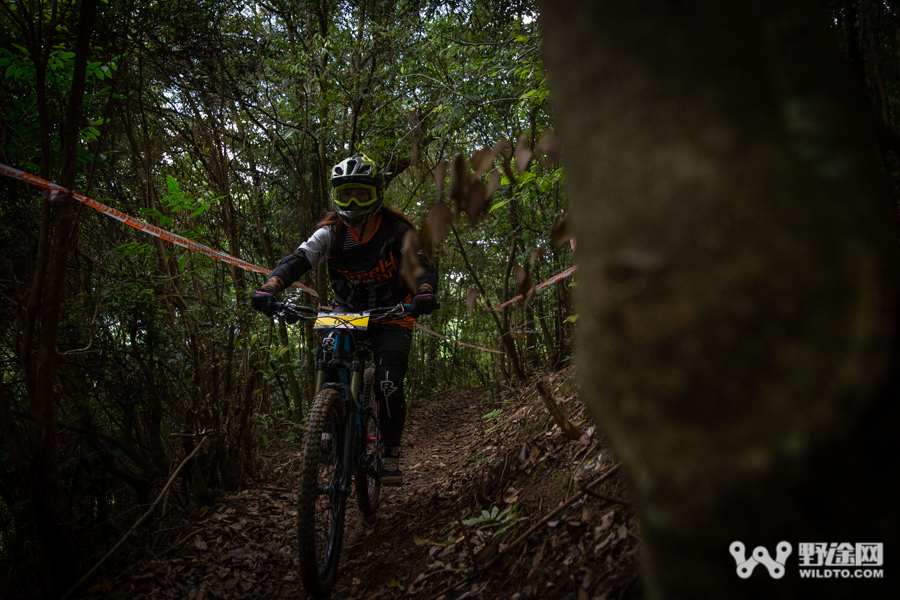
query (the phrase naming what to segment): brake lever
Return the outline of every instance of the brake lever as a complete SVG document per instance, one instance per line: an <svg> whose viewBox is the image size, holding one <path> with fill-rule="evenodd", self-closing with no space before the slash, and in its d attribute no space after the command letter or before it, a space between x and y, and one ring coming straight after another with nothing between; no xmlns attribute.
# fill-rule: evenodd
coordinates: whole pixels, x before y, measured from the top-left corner
<svg viewBox="0 0 900 600"><path fill-rule="evenodd" d="M418 312L416 312L412 303L406 303L408 304L403 304L403 308L406 313L410 316L414 318L418 318L420 316ZM435 306L434 310L438 310L440 307L440 302L436 298Z"/></svg>
<svg viewBox="0 0 900 600"><path fill-rule="evenodd" d="M287 303L277 302L274 303L276 311L273 317L279 317L283 319L286 324L295 324L301 319L300 314L291 310L291 305Z"/></svg>

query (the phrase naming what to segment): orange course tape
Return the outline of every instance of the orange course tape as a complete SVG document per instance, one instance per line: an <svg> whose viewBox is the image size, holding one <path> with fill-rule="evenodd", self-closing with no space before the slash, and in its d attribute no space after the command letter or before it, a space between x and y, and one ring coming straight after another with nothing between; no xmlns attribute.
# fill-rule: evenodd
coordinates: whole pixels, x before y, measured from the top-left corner
<svg viewBox="0 0 900 600"><path fill-rule="evenodd" d="M245 270L265 274L271 273L271 271L183 237L133 217L90 198L68 190L56 184L0 163L0 174L40 187L49 191L44 201L48 201L55 195L70 193L78 201L108 216L143 232L174 244ZM451 342L480 351L504 355L505 352L481 347L448 338L429 329L417 324L417 328L427 333ZM573 267L534 287L537 291L557 281L574 273L577 267ZM318 299L316 291L298 282L293 285ZM488 310L497 310L524 298L520 295L497 307L488 306Z"/></svg>
<svg viewBox="0 0 900 600"><path fill-rule="evenodd" d="M535 292L539 291L573 274L577 271L577 266L573 266L539 284L534 287ZM491 311L498 311L514 303L524 299L525 295L519 295L495 307L491 307L488 303L488 309Z"/></svg>
<svg viewBox="0 0 900 600"><path fill-rule="evenodd" d="M417 323L415 327L427 333L447 341L456 343L456 344L478 350L485 352L505 355L506 353L501 351L480 347L456 340L454 340L435 332Z"/></svg>
<svg viewBox="0 0 900 600"><path fill-rule="evenodd" d="M50 192L44 200L48 202L54 195L70 193L78 201L110 217L148 234L209 257L248 271L267 274L272 271L258 266L178 235L130 216L116 209L112 208L92 199L68 190L56 184L0 163L0 173L45 189ZM294 286L311 295L318 298L316 291L298 282Z"/></svg>

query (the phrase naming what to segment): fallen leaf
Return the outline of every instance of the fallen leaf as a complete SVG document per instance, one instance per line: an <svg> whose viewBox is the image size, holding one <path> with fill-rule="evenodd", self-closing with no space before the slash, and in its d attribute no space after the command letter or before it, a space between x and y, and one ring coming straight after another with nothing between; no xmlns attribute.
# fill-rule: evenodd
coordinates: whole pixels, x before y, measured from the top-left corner
<svg viewBox="0 0 900 600"><path fill-rule="evenodd" d="M241 548L237 548L228 552L228 555L233 558L239 560L248 559L253 555L249 548L243 547Z"/></svg>
<svg viewBox="0 0 900 600"><path fill-rule="evenodd" d="M525 134L521 134L519 138L515 152L515 160L518 173L522 174L528 167L532 158L533 152L527 148L525 144L527 139Z"/></svg>
<svg viewBox="0 0 900 600"><path fill-rule="evenodd" d="M241 579L240 577L234 577L234 578L230 580L224 584L225 589L230 590L231 590L240 583Z"/></svg>
<svg viewBox="0 0 900 600"><path fill-rule="evenodd" d="M410 291L416 291L418 288L418 280L424 271L419 260L418 254L419 248L418 233L414 230L410 229L404 236L403 241L403 255L401 265L401 273Z"/></svg>
<svg viewBox="0 0 900 600"><path fill-rule="evenodd" d="M207 550L207 544L201 539L199 535L197 535L194 539L194 545L197 549L202 550Z"/></svg>
<svg viewBox="0 0 900 600"><path fill-rule="evenodd" d="M439 245L443 242L447 235L453 218L452 212L449 206L442 202L436 202L429 210L427 221L429 225L434 244Z"/></svg>
<svg viewBox="0 0 900 600"><path fill-rule="evenodd" d="M467 215L471 224L476 225L488 202L488 196L487 189L481 181L476 179L470 179L467 185L461 204Z"/></svg>
<svg viewBox="0 0 900 600"><path fill-rule="evenodd" d="M470 319L474 318L476 304L477 302L477 296L478 294L476 290L470 288L467 293L467 304L469 316L469 320Z"/></svg>
<svg viewBox="0 0 900 600"><path fill-rule="evenodd" d="M485 563L495 556L499 551L499 543L492 543L487 545L477 552L474 556L476 563Z"/></svg>
<svg viewBox="0 0 900 600"><path fill-rule="evenodd" d="M537 568L541 563L543 558L544 550L543 544L535 555L532 560L532 568Z"/></svg>
<svg viewBox="0 0 900 600"><path fill-rule="evenodd" d="M557 139L554 132L548 130L535 145L535 153L540 164L545 168L549 168L555 163L559 161L559 156Z"/></svg>
<svg viewBox="0 0 900 600"><path fill-rule="evenodd" d="M567 217L553 224L551 232L551 241L556 248L559 248L572 237L572 233L568 218Z"/></svg>
<svg viewBox="0 0 900 600"><path fill-rule="evenodd" d="M599 537L600 534L606 530L612 525L615 514L615 510L611 510L603 515L600 525L594 529L595 537Z"/></svg>
<svg viewBox="0 0 900 600"><path fill-rule="evenodd" d="M492 198L494 194L499 187L501 182L501 176L499 171L495 170L491 173L491 177L486 191L487 200L488 199Z"/></svg>
<svg viewBox="0 0 900 600"><path fill-rule="evenodd" d="M476 177L480 177L491 165L496 155L491 147L486 146L481 149L476 151L470 159L470 163L474 171Z"/></svg>
<svg viewBox="0 0 900 600"><path fill-rule="evenodd" d="M531 291L534 286L533 280L527 273L524 268L517 264L514 270L515 277L519 287L519 294L526 295Z"/></svg>
<svg viewBox="0 0 900 600"><path fill-rule="evenodd" d="M419 546L425 545L430 543L430 541L425 539L420 538L417 534L414 534L413 540L416 545Z"/></svg>
<svg viewBox="0 0 900 600"><path fill-rule="evenodd" d="M466 162L462 154L458 154L453 162L451 173L450 197L458 206L459 200L462 196L466 183L466 176L470 174L467 167Z"/></svg>
<svg viewBox="0 0 900 600"><path fill-rule="evenodd" d="M421 250L429 260L434 261L433 252L433 236L429 222L426 220L420 229L419 234L419 240L422 246Z"/></svg>
<svg viewBox="0 0 900 600"><path fill-rule="evenodd" d="M436 201L440 201L442 195L444 182L447 169L449 165L448 161L442 159L435 167L434 171L435 189L436 187L435 194Z"/></svg>
<svg viewBox="0 0 900 600"><path fill-rule="evenodd" d="M583 505L581 520L586 523L590 523L594 521L594 516L593 512L587 504Z"/></svg>
<svg viewBox="0 0 900 600"><path fill-rule="evenodd" d="M475 174L469 171L465 160L461 154L454 160L451 180L450 197L455 202L454 220L458 219L459 214L465 211L471 224L476 225L488 202L487 189Z"/></svg>

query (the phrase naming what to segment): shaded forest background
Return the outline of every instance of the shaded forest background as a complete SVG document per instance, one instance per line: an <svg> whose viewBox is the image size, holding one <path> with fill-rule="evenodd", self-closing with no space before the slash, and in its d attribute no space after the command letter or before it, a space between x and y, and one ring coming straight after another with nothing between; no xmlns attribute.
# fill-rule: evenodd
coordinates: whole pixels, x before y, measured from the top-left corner
<svg viewBox="0 0 900 600"><path fill-rule="evenodd" d="M58 183L156 225L269 269L304 240L327 207L330 166L355 150L408 167L390 187L387 201L421 225L435 204L446 200L469 167L446 170L447 162L508 139L505 151L480 154L471 166L495 193L485 215L463 218L433 251L441 276L441 309L426 325L450 338L508 352L504 360L419 333L415 339L407 385L414 403L449 387L498 386L505 380L524 380L530 368L563 366L571 357L574 284L568 279L498 314L484 310L575 264L570 246L552 244L552 227L567 214L561 164L535 147L553 127L534 1L391 2L101 2L5 2L0 9L0 141L2 162ZM58 597L121 536L157 495L171 472L206 434L213 439L179 480L170 501L179 510L194 512L256 475L256 453L272 434L298 436L312 391L314 339L310 328L273 323L250 311L246 298L264 279L162 242L60 197L45 202L37 188L5 178L0 181L2 279L0 402L0 591L7 598L36 588ZM900 16L892 2L831 2L836 38L869 96L887 174L900 180ZM302 281L328 298L324 271ZM150 521L142 535L157 536L159 524Z"/></svg>

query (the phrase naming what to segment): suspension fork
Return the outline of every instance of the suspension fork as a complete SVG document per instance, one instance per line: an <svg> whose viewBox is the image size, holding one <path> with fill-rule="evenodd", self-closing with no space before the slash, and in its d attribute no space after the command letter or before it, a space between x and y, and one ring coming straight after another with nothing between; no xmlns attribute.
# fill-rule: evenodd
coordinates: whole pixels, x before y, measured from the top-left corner
<svg viewBox="0 0 900 600"><path fill-rule="evenodd" d="M342 474L340 484L340 492L349 495L352 483L352 473L356 456L358 432L358 403L362 364L357 360L349 361L353 358L351 349L353 340L350 332L344 331L336 335L332 361L337 363L342 383L341 391L344 402L345 414L345 423Z"/></svg>

